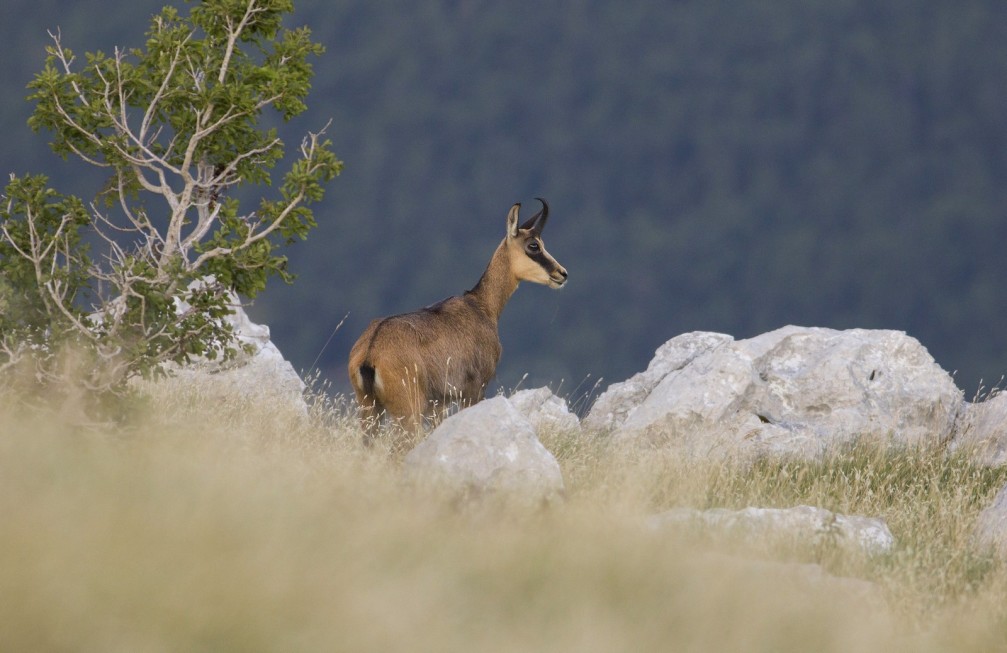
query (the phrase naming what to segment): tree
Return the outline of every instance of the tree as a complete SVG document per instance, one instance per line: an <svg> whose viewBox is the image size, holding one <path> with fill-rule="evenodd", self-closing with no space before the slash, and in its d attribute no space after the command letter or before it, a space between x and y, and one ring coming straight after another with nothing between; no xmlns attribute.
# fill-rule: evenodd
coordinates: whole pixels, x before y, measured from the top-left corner
<svg viewBox="0 0 1007 653"><path fill-rule="evenodd" d="M45 385L62 374L60 351L68 344L85 353L85 384L100 392L120 390L131 376L155 374L168 361L183 363L198 355L231 357L238 351L224 316L231 311L235 293L254 298L272 275L291 280L277 246L304 237L315 224L310 205L323 197L324 187L342 168L322 130L304 138L278 189L251 210L242 207L236 192L241 187L268 187L286 151L276 129L263 126L265 109L272 108L286 121L303 112L313 70L308 58L324 51L306 28L286 29L281 19L292 10L292 0L209 0L194 5L186 17L169 5L153 18L144 48L87 53L82 63L54 32L46 64L28 87L36 106L29 125L53 133L52 151L108 171L108 182L91 203L56 193L43 176L10 177L0 214L0 370L31 359L34 379ZM104 253L91 257L88 244Z"/></svg>

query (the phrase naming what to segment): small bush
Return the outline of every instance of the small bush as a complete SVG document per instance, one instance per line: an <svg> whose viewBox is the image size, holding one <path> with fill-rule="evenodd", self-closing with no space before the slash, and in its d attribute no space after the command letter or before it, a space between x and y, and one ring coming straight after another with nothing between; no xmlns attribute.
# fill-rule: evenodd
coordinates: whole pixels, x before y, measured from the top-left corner
<svg viewBox="0 0 1007 653"><path fill-rule="evenodd" d="M157 374L166 362L184 363L195 357L231 357L238 351L225 317L238 296L253 298L272 275L291 280L277 246L305 236L315 223L310 205L323 198L324 185L342 169L322 131L307 134L277 189L251 209L242 207L236 191L243 187L268 187L286 148L274 129L261 126L264 111L272 107L287 121L303 111L312 73L309 57L322 53L307 28L285 29L280 22L293 9L290 0L195 3L186 17L170 6L153 18L143 48L87 53L81 61L55 32L46 65L29 86L35 107L30 126L51 133L53 152L108 171L108 182L92 203L57 193L43 176L12 177L5 189L0 218L0 373L18 366L24 359L36 386L43 388L66 381L62 363L66 345L87 358L88 375L76 376L86 391L98 394L121 391L130 377Z"/></svg>

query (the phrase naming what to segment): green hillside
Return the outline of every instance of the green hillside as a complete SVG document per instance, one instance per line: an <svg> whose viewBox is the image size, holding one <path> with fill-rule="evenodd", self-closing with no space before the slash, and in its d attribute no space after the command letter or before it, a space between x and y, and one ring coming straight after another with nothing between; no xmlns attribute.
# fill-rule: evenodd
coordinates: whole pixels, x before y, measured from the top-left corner
<svg viewBox="0 0 1007 653"><path fill-rule="evenodd" d="M320 357L324 375L343 385L343 362L355 336L372 317L409 310L472 287L501 236L509 204L544 195L554 211L544 240L572 277L562 293L523 286L500 325L506 353L497 378L503 386L549 382L569 393L588 375L616 382L644 368L654 348L681 331L716 330L744 338L785 324L902 329L921 340L968 394L1007 372L1007 291L1000 290L1001 249L1007 240L1007 5L991 0L918 2L810 1L554 2L444 0L425 2L299 1L295 15L326 47L300 128L319 128L331 117L334 148L347 167L315 214L320 226L308 241L288 250L298 280L293 286L273 285L250 312L271 326L277 345L301 368L309 367L344 314L350 316ZM6 101L0 107L7 143L0 156L3 172L49 171L60 190L93 193L101 182L47 153L45 135L30 134L24 86L43 63L47 29L57 28L76 52L140 43L149 18L164 2L107 3L10 0L0 28L9 54L0 61Z"/></svg>

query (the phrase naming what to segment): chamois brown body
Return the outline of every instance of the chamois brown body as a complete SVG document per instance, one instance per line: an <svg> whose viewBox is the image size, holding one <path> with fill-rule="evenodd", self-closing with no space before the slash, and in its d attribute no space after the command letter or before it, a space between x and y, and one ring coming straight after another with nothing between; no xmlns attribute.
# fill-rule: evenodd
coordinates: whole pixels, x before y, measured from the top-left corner
<svg viewBox="0 0 1007 653"><path fill-rule="evenodd" d="M350 351L348 370L360 409L360 415L370 432L383 414L387 414L408 429L417 430L425 417L432 417L437 409L456 403L468 405L481 400L498 364L502 350L497 329L500 314L521 281L530 281L560 288L566 281L567 271L547 253L541 240L541 232L548 216L548 207L543 200L543 210L518 227L519 203L512 207L507 218L507 235L494 252L486 271L472 289L417 311L372 321Z"/></svg>

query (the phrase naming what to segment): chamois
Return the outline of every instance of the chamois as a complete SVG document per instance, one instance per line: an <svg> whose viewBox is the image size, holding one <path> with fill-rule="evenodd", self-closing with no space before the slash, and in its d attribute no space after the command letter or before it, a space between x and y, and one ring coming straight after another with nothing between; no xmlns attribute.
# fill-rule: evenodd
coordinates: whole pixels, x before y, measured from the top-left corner
<svg viewBox="0 0 1007 653"><path fill-rule="evenodd" d="M498 321L502 311L522 280L559 288L567 281L567 271L546 250L540 236L548 218L549 206L539 197L542 210L518 226L520 203L512 205L506 220L506 236L494 252L488 266L476 285L460 296L453 296L414 312L373 320L356 342L350 352L348 370L369 442L382 415L386 414L414 433L422 426L424 417L433 417L438 407L443 408L456 401L467 406L483 399L487 385L493 376L502 352L498 331Z"/></svg>

